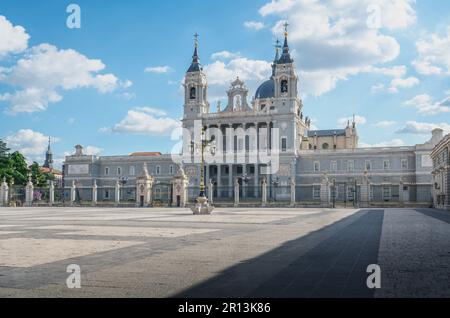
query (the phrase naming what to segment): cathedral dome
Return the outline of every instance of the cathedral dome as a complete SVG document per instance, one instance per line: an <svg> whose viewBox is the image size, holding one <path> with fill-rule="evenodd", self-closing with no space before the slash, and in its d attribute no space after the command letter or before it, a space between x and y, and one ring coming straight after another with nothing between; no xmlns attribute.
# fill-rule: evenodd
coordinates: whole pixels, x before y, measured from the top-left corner
<svg viewBox="0 0 450 318"><path fill-rule="evenodd" d="M275 87L274 80L272 79L270 79L260 85L256 92L255 97L255 99L260 99L271 98L275 96Z"/></svg>

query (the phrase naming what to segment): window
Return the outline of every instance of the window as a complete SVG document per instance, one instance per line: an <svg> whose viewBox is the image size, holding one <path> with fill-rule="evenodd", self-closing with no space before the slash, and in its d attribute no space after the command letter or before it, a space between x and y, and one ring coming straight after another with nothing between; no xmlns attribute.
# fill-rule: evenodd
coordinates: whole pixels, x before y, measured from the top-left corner
<svg viewBox="0 0 450 318"><path fill-rule="evenodd" d="M371 162L370 160L366 160L365 163L365 170L370 171L371 169Z"/></svg>
<svg viewBox="0 0 450 318"><path fill-rule="evenodd" d="M105 190L104 195L104 199L109 199L110 197L110 195L109 190Z"/></svg>
<svg viewBox="0 0 450 318"><path fill-rule="evenodd" d="M190 98L191 100L195 100L196 98L196 91L195 87L191 87L190 90Z"/></svg>
<svg viewBox="0 0 450 318"><path fill-rule="evenodd" d="M329 144L328 143L324 143L323 145L322 143L322 149L326 150L329 149Z"/></svg>
<svg viewBox="0 0 450 318"><path fill-rule="evenodd" d="M117 167L117 175L121 175L122 173L121 167Z"/></svg>
<svg viewBox="0 0 450 318"><path fill-rule="evenodd" d="M254 174L255 172L255 166L250 166L249 171L250 174Z"/></svg>
<svg viewBox="0 0 450 318"><path fill-rule="evenodd" d="M312 150L313 148L312 144L309 144L309 149Z"/></svg>
<svg viewBox="0 0 450 318"><path fill-rule="evenodd" d="M287 149L287 138L282 138L281 141L282 146L282 150L284 153Z"/></svg>
<svg viewBox="0 0 450 318"><path fill-rule="evenodd" d="M314 170L315 172L319 172L320 170L320 162L316 161L314 163Z"/></svg>
<svg viewBox="0 0 450 318"><path fill-rule="evenodd" d="M170 165L169 168L169 173L172 174L174 173L173 165Z"/></svg>
<svg viewBox="0 0 450 318"><path fill-rule="evenodd" d="M347 186L347 200L351 200L350 201L354 200L354 197L355 191L353 186L349 186L348 188Z"/></svg>
<svg viewBox="0 0 450 318"><path fill-rule="evenodd" d="M243 167L242 166L238 166L236 169L237 174L242 174L243 172Z"/></svg>
<svg viewBox="0 0 450 318"><path fill-rule="evenodd" d="M391 188L389 187L383 187L383 193L382 191L383 199L383 200L387 201L391 199Z"/></svg>
<svg viewBox="0 0 450 318"><path fill-rule="evenodd" d="M313 199L317 200L320 199L320 186L314 186L313 189Z"/></svg>
<svg viewBox="0 0 450 318"><path fill-rule="evenodd" d="M266 105L264 104L262 104L260 110L261 108L261 111L265 109Z"/></svg>
<svg viewBox="0 0 450 318"><path fill-rule="evenodd" d="M226 165L224 170L225 174L227 174L228 176L229 172L229 167L227 166Z"/></svg>
<svg viewBox="0 0 450 318"><path fill-rule="evenodd" d="M347 160L347 168L348 172L353 172L354 170L354 162L353 160L349 160L348 162Z"/></svg>
<svg viewBox="0 0 450 318"><path fill-rule="evenodd" d="M105 167L105 175L109 175L109 167Z"/></svg>
<svg viewBox="0 0 450 318"><path fill-rule="evenodd" d="M386 170L390 169L390 161L388 160L384 160L383 163L383 169Z"/></svg>
<svg viewBox="0 0 450 318"><path fill-rule="evenodd" d="M408 169L408 160L406 159L402 159L401 162L401 168L405 170Z"/></svg>
<svg viewBox="0 0 450 318"><path fill-rule="evenodd" d="M330 168L331 171L333 172L337 172L337 162L335 161L331 161Z"/></svg>
<svg viewBox="0 0 450 318"><path fill-rule="evenodd" d="M281 93L287 93L288 91L288 81L285 79L281 81L281 88L280 86Z"/></svg>
<svg viewBox="0 0 450 318"><path fill-rule="evenodd" d="M161 167L160 166L156 166L156 173L158 176L161 172Z"/></svg>
<svg viewBox="0 0 450 318"><path fill-rule="evenodd" d="M370 200L372 201L374 197L374 188L372 187L370 187L369 194L369 200Z"/></svg>
<svg viewBox="0 0 450 318"><path fill-rule="evenodd" d="M135 174L135 166L130 166L129 169L129 175L134 176Z"/></svg>

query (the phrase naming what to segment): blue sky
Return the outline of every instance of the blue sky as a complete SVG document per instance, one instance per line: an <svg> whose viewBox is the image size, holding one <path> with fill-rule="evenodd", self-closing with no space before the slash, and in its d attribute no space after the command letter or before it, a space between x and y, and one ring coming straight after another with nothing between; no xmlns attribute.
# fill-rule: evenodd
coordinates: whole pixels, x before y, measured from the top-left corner
<svg viewBox="0 0 450 318"><path fill-rule="evenodd" d="M106 155L126 154L136 151L153 151L170 152L174 143L170 136L182 115L181 81L190 63L193 47L193 33L199 32L201 62L208 76L210 101L214 110L219 99L224 105L227 86L238 74L246 83L252 93L269 76L275 38L282 36L281 24L289 20L289 42L300 76L299 90L303 98L305 115L310 116L318 129L329 129L338 127L355 113L357 117L361 146L410 145L426 141L432 128L441 127L450 133L450 2L443 0L404 0L342 1L289 0L215 1L198 0L136 1L38 1L3 0L0 7L0 136L14 149L22 150L30 160L43 161L47 136L54 138L53 149L58 163L78 144L83 144L92 153ZM75 2L81 9L81 29L68 29L66 6Z"/></svg>

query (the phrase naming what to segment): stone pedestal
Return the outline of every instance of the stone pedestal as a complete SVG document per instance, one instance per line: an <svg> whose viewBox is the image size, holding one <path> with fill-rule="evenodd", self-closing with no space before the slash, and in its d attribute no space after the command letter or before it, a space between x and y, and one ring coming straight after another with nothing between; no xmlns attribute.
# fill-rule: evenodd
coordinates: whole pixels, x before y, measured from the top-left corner
<svg viewBox="0 0 450 318"><path fill-rule="evenodd" d="M75 181L72 181L72 184L70 190L70 204L73 205L74 205L74 204L76 200L76 188Z"/></svg>
<svg viewBox="0 0 450 318"><path fill-rule="evenodd" d="M262 206L265 207L267 203L267 182L265 178L264 178L262 182Z"/></svg>
<svg viewBox="0 0 450 318"><path fill-rule="evenodd" d="M34 190L34 186L31 180L31 177L30 177L26 186L25 206L30 207L32 206Z"/></svg>
<svg viewBox="0 0 450 318"><path fill-rule="evenodd" d="M291 179L290 190L290 206L293 207L295 206L296 200L296 184L294 179Z"/></svg>
<svg viewBox="0 0 450 318"><path fill-rule="evenodd" d="M197 197L196 202L196 203L191 209L194 215L206 215L211 214L212 210L213 212L214 207L210 205L207 198L205 197Z"/></svg>
<svg viewBox="0 0 450 318"><path fill-rule="evenodd" d="M115 186L115 206L119 206L120 202L120 185L119 180L117 180Z"/></svg>
<svg viewBox="0 0 450 318"><path fill-rule="evenodd" d="M240 199L239 196L239 183L237 177L234 185L234 207L238 207Z"/></svg>
<svg viewBox="0 0 450 318"><path fill-rule="evenodd" d="M212 180L209 180L208 185L208 197L210 204L213 204L213 185Z"/></svg>
<svg viewBox="0 0 450 318"><path fill-rule="evenodd" d="M366 170L364 173L364 174L360 190L361 194L360 203L360 207L364 208L369 207L370 203L370 184L368 174Z"/></svg>
<svg viewBox="0 0 450 318"><path fill-rule="evenodd" d="M146 163L144 163L143 168L141 175L137 178L136 183L136 207L144 207L152 205L152 190L154 179L148 172Z"/></svg>
<svg viewBox="0 0 450 318"><path fill-rule="evenodd" d="M331 197L330 184L328 177L326 173L323 174L321 185L320 188L320 198L322 207L327 207L327 208L331 207L331 203L330 201Z"/></svg>
<svg viewBox="0 0 450 318"><path fill-rule="evenodd" d="M8 206L9 196L9 188L6 182L6 179L4 178L0 186L0 206Z"/></svg>
<svg viewBox="0 0 450 318"><path fill-rule="evenodd" d="M49 188L49 206L53 206L55 200L54 197L54 192L55 188L54 187L54 182L52 181L50 181Z"/></svg>
<svg viewBox="0 0 450 318"><path fill-rule="evenodd" d="M97 195L98 191L96 179L94 179L92 190L92 206L96 206L97 204Z"/></svg>

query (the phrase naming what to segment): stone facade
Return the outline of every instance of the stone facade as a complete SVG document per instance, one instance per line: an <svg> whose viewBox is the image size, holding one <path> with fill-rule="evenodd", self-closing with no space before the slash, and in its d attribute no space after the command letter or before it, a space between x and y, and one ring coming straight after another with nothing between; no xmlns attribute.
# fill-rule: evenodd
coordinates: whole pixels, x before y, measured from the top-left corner
<svg viewBox="0 0 450 318"><path fill-rule="evenodd" d="M433 163L433 169L432 173L433 179L433 203L435 208L450 210L450 134L449 134L439 142L433 150L431 154L431 158ZM439 130L439 133L442 134L442 130Z"/></svg>
<svg viewBox="0 0 450 318"><path fill-rule="evenodd" d="M206 148L204 177L207 195L214 204L227 204L231 205L252 204L322 205L349 204L365 206L419 204L427 207L432 204L431 150L442 138L436 130L429 142L408 147L358 148L358 135L355 121L349 121L345 129L311 130L311 120L303 115L303 103L298 94L298 77L295 64L289 52L287 31L281 53L277 49L270 78L261 84L252 100L248 102L248 90L243 81L237 77L231 84L227 92L228 102L224 109L219 103L214 113L208 100L208 80L201 66L196 42L192 61L184 80L183 145L182 154L138 153L127 156L104 156L100 157L83 155L82 147L78 145L74 155L66 157L64 168L65 187L69 189L74 181L80 200L92 200L92 185L97 184L97 201L117 201L115 196L120 195L120 201L142 202L137 177L143 173L146 165L148 176L152 178L150 200L144 199L144 205L153 204L157 201L182 206L190 202L198 195L200 179L200 161L198 151L195 146L198 140L205 138L211 141L211 147ZM115 191L119 182L121 191Z"/></svg>

